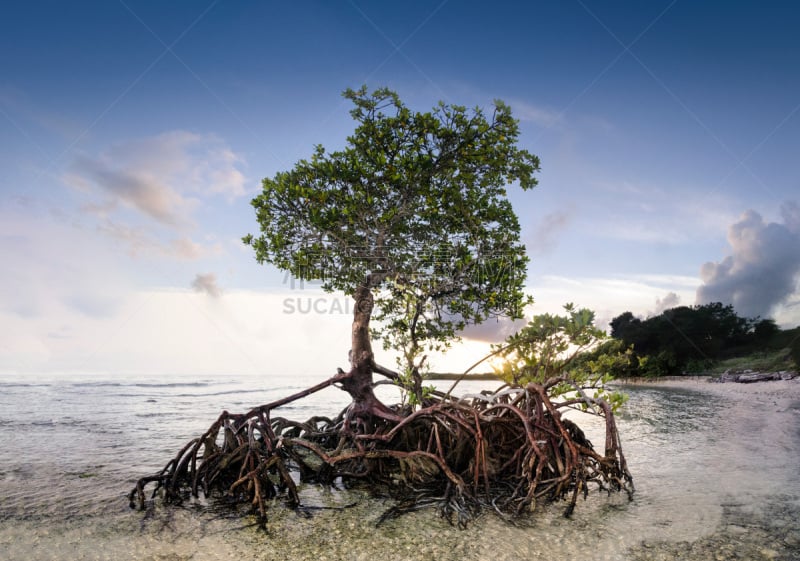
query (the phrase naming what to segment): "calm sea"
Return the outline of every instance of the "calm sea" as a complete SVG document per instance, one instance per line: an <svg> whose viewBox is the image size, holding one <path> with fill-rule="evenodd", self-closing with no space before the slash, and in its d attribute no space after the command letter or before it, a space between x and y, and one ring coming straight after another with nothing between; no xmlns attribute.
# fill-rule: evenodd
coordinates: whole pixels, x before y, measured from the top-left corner
<svg viewBox="0 0 800 561"><path fill-rule="evenodd" d="M359 503L351 510L295 513L274 505L274 524L266 534L249 526L238 516L225 516L199 505L144 514L129 510L126 495L138 477L159 470L185 442L203 432L222 410L241 412L317 383L324 377L262 377L223 375L214 378L148 377L52 377L28 381L0 378L0 559L222 559L363 558L382 552L385 559L420 558L458 559L462 558L645 559L654 551L666 559L690 559L677 550L673 558L669 552L679 544L700 544L713 559L733 537L771 559L800 559L800 540L782 520L794 520L800 505L800 426L797 410L777 410L773 405L753 402L710 397L702 392L649 388L629 389L630 399L618 422L637 489L634 501L593 493L570 520L562 520L558 504L541 510L531 528L512 528L488 514L473 525L471 543L428 510L374 529L374 523L387 504L365 496L328 496L309 489L308 502L331 504ZM348 396L334 387L282 408L283 416L303 420L315 414L335 414L348 404ZM579 415L575 418L597 443L602 445L601 426L595 418ZM467 382L455 393L470 393L497 385L490 382ZM385 402L395 402L399 396L389 387L378 388Z"/></svg>

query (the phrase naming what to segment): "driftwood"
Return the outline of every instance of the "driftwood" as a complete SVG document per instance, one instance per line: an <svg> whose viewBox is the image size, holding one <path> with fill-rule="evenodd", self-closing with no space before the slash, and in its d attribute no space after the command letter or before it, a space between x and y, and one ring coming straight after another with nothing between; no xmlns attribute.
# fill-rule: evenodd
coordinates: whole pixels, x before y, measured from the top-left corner
<svg viewBox="0 0 800 561"><path fill-rule="evenodd" d="M396 501L380 520L434 504L447 519L463 527L481 511L490 510L509 520L518 518L545 501L567 500L565 515L570 516L580 495L587 496L591 485L608 492L623 491L632 496L633 484L620 444L615 419L608 404L581 393L573 399L551 400L547 392L565 379L556 377L543 384L530 384L457 399L441 392L425 398L420 409L384 406L379 415L369 415L351 405L334 418L314 417L302 423L273 415L274 409L335 384L346 389L350 373L343 372L306 390L240 414L225 412L202 434L187 443L158 473L141 478L129 495L131 507L143 509L159 496L167 503L178 503L192 496L218 497L237 503L249 503L262 522L266 522L268 500L283 496L290 507L301 506L297 482L336 485L363 481ZM561 416L564 409L585 404L605 418L605 448L600 454L576 424ZM154 488L148 500L145 490L151 483Z"/></svg>
<svg viewBox="0 0 800 561"><path fill-rule="evenodd" d="M755 372L751 370L746 370L737 372L726 371L718 378L713 379L712 381L723 383L727 382L746 383L752 383L766 381L789 380L793 379L798 376L797 372L784 371L774 372Z"/></svg>

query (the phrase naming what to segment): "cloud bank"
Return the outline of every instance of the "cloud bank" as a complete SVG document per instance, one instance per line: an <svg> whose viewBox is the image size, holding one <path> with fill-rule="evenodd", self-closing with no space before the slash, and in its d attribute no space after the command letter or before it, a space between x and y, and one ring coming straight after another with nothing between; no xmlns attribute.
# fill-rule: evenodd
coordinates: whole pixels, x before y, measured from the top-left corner
<svg viewBox="0 0 800 561"><path fill-rule="evenodd" d="M81 154L73 160L63 178L84 200L80 210L97 221L97 231L128 245L129 251L135 255L147 249L156 253L186 257L209 253L187 237L187 232L194 228L192 213L210 199L220 196L229 202L246 194L246 179L240 169L244 161L215 135L203 135L182 131L171 131L156 136L121 142L96 155Z"/></svg>
<svg viewBox="0 0 800 561"><path fill-rule="evenodd" d="M791 200L781 206L781 222L767 222L755 211L747 210L739 220L729 227L727 237L732 253L719 262L708 262L703 265L700 273L703 284L697 290L695 303L700 304L717 301L733 305L739 315L747 317L769 317L780 306L788 303L797 292L800 273L800 204Z"/></svg>

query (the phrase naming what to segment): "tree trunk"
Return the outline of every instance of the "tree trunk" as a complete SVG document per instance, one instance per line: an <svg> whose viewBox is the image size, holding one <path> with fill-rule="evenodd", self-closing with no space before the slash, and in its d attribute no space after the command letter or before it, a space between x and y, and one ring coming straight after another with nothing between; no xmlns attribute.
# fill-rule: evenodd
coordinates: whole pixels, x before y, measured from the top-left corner
<svg viewBox="0 0 800 561"><path fill-rule="evenodd" d="M349 393L353 399L351 414L358 421L366 424L370 423L370 416L376 416L387 420L398 421L402 418L386 406L374 395L372 374L374 363L374 357L371 346L369 324L374 304L374 298L368 285L361 285L354 293L355 306L352 326L351 349L350 353L351 369L347 377L342 383L343 389Z"/></svg>

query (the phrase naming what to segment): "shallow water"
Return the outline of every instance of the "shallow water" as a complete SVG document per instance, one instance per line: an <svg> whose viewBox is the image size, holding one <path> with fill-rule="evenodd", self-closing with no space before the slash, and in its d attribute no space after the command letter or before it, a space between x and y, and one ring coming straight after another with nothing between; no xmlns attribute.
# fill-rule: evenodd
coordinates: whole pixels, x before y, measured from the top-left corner
<svg viewBox="0 0 800 561"><path fill-rule="evenodd" d="M217 379L57 378L28 383L0 378L0 559L316 559L528 559L800 559L800 469L800 411L769 397L710 396L704 392L659 388L626 388L631 398L618 419L624 449L637 488L633 502L623 496L592 493L569 520L563 518L561 503L538 509L524 528L512 527L487 512L465 532L457 530L428 509L373 527L388 504L356 491L330 492L307 486L302 494L306 510L292 511L274 503L266 533L248 525L252 519L205 505L158 509L145 515L128 509L126 496L138 477L158 470L184 443L204 430L223 409L240 412L319 382L323 377L255 379L251 377L221 376ZM334 414L348 403L347 395L333 387L281 410L283 415L301 420L319 412ZM593 417L576 413L574 417L591 439L602 446L602 425ZM470 382L459 387L462 392L478 391L487 382ZM390 402L397 400L389 388L381 386L382 398ZM353 505L341 510L321 510L316 507Z"/></svg>

